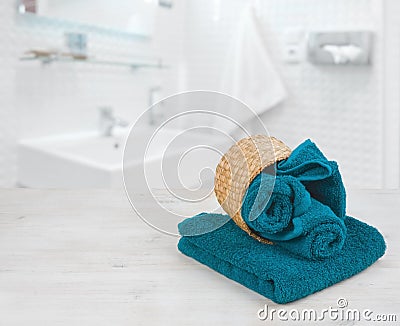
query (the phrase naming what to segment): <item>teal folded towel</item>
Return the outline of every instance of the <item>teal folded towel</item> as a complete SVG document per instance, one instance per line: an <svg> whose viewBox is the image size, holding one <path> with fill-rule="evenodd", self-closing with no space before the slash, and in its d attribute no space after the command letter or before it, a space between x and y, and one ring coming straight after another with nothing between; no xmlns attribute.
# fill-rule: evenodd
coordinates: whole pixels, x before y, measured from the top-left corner
<svg viewBox="0 0 400 326"><path fill-rule="evenodd" d="M374 228L351 217L347 217L344 222L347 228L347 236L343 248L340 253L324 260L311 260L303 258L289 252L277 245L267 245L259 242L244 232L231 220L211 232L200 235L192 236L188 234L199 234L212 225L219 226L227 219L225 215L209 214L207 224L204 214L184 220L178 226L181 234L187 234L179 239L178 247L181 252L205 265L272 300L277 303L284 303L291 302L328 287L360 272L372 264L384 254L386 247L382 235Z"/></svg>
<svg viewBox="0 0 400 326"><path fill-rule="evenodd" d="M328 161L324 155L312 141L308 139L294 149L288 159L278 162L276 172L277 175L290 175L295 177L303 183L313 198L330 207L335 214L339 217L344 217L346 213L346 193L336 161Z"/></svg>
<svg viewBox="0 0 400 326"><path fill-rule="evenodd" d="M342 249L346 233L346 228L342 219L337 217L330 208L311 198L304 186L296 178L289 176L274 176L261 172L251 183L244 197L241 213L244 220L249 227L259 235L274 242L278 246L303 257L311 259L323 259L336 254Z"/></svg>
<svg viewBox="0 0 400 326"><path fill-rule="evenodd" d="M311 205L311 200L310 195L300 181L291 176L279 176L275 177L272 175L264 173L259 173L251 183L244 197L242 204L241 214L244 220L249 227L261 235L266 234L275 234L287 228L292 220L292 218L303 214L308 210Z"/></svg>

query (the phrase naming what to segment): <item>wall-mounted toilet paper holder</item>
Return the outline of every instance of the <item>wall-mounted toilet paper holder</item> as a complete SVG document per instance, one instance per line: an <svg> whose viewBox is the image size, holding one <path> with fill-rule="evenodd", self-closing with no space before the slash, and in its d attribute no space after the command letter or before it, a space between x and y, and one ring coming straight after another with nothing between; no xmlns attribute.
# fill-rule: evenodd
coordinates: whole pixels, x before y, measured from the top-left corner
<svg viewBox="0 0 400 326"><path fill-rule="evenodd" d="M351 65L367 65L371 63L372 32L368 31L357 31L355 32L312 32L308 34L308 55L309 61L315 64Z"/></svg>

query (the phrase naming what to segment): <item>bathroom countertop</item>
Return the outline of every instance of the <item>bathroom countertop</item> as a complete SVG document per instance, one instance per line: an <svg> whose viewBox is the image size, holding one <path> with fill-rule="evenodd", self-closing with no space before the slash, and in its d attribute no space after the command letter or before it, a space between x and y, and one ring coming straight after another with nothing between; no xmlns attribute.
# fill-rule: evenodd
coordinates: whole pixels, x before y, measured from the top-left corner
<svg viewBox="0 0 400 326"><path fill-rule="evenodd" d="M400 281L398 275L400 264L400 243L395 233L399 231L400 201L400 192L350 191L348 198L348 213L380 228L388 244L387 254L370 268L354 277L306 298L287 305L278 305L184 256L176 248L178 238L163 234L149 227L135 215L123 191L115 190L47 190L10 189L0 191L0 325L13 325L185 325L213 323L217 325L227 322L231 325L289 324L278 320L261 322L257 316L258 310L268 304L269 308L292 310L313 309L318 311L337 306L337 299L342 298L347 300L349 309L370 310L377 314L397 314L397 323L400 319ZM160 193L170 205L185 209L185 205L172 198L166 193ZM153 205L147 196L142 196L140 204L151 214ZM353 325L366 323L349 321L329 322L325 324ZM214 204L210 202L204 204L205 211ZM194 209L188 206L187 211Z"/></svg>

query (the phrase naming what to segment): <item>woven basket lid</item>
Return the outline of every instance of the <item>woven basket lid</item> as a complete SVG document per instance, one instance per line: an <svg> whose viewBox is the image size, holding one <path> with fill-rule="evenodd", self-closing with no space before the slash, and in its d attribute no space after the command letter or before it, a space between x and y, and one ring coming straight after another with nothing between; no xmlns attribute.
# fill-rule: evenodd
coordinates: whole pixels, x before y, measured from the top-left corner
<svg viewBox="0 0 400 326"><path fill-rule="evenodd" d="M216 169L214 190L218 201L223 208L240 228L259 241L268 244L272 244L271 241L260 236L250 229L243 219L241 215L242 200L249 186L253 180L261 171L277 162L288 158L291 153L291 149L281 141L275 138L264 135L256 135L242 139L231 147L222 157Z"/></svg>

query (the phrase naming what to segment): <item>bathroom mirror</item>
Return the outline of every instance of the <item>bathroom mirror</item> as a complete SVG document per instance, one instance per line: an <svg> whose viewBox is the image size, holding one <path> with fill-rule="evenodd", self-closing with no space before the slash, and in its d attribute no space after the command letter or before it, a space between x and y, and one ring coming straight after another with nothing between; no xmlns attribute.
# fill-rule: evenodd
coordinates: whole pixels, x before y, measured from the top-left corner
<svg viewBox="0 0 400 326"><path fill-rule="evenodd" d="M45 18L59 21L61 23L71 23L85 26L99 28L119 32L145 36L149 36L153 33L153 28L158 1L152 0L55 0L18 0L18 11L20 14Z"/></svg>

